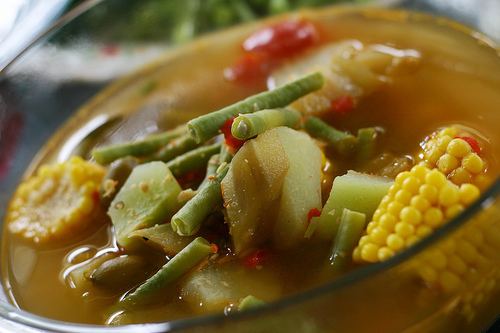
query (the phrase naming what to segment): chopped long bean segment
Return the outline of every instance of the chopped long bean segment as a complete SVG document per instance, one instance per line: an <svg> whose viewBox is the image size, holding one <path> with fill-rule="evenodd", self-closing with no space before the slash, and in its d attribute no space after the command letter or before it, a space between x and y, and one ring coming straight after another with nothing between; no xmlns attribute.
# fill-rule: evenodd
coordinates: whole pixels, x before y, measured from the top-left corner
<svg viewBox="0 0 500 333"><path fill-rule="evenodd" d="M311 136L319 138L324 140L332 146L336 150L340 153L345 154L351 153L356 147L357 143L357 138L350 133L341 131L334 128L329 125L320 119L316 117L309 117L304 124L305 129Z"/></svg>
<svg viewBox="0 0 500 333"><path fill-rule="evenodd" d="M141 157L155 152L167 144L174 139L186 133L186 126L183 125L171 130L161 133L151 135L141 140L119 144L111 145L99 148L92 151L92 155L97 162L101 164L108 164L119 158L127 156Z"/></svg>
<svg viewBox="0 0 500 333"><path fill-rule="evenodd" d="M243 140L249 139L269 129L281 126L285 126L293 128L297 128L299 126L301 119L301 114L299 111L289 108L280 108L276 109L269 109L260 111L250 114L239 115L238 117L234 119L231 130L232 135L238 139Z"/></svg>
<svg viewBox="0 0 500 333"><path fill-rule="evenodd" d="M376 144L377 132L376 128L372 127L368 128L362 128L358 130L357 139L357 159L361 162L366 161L373 156L375 149Z"/></svg>
<svg viewBox="0 0 500 333"><path fill-rule="evenodd" d="M366 223L366 214L361 213L344 208L340 221L340 224L338 232L335 238L330 258L330 264L335 271L342 271L347 265L352 253L363 233Z"/></svg>
<svg viewBox="0 0 500 333"><path fill-rule="evenodd" d="M199 169L206 165L211 156L216 153L220 150L221 145L220 143L216 143L208 146L202 146L190 151L171 160L167 164L167 166L171 171L174 176L177 177L191 171Z"/></svg>
<svg viewBox="0 0 500 333"><path fill-rule="evenodd" d="M222 202L221 186L220 184L229 169L228 163L225 163L219 167L215 176L211 177L207 185L200 189L197 194L182 207L171 219L171 223L173 230L182 236L189 236L196 233L207 216L213 211L215 207L220 206Z"/></svg>
<svg viewBox="0 0 500 333"><path fill-rule="evenodd" d="M124 302L129 302L133 304L143 304L151 301L151 296L156 295L160 289L164 288L173 283L190 270L209 255L212 251L210 243L201 237L197 237L169 261L155 274L147 280L134 291L123 299Z"/></svg>
<svg viewBox="0 0 500 333"><path fill-rule="evenodd" d="M189 135L184 135L177 138L169 143L155 154L148 159L149 161L156 160L167 162L175 158L180 155L185 153L197 147L198 145L193 138Z"/></svg>
<svg viewBox="0 0 500 333"><path fill-rule="evenodd" d="M205 177L198 187L198 189L200 189L207 185L210 179L210 178L214 176L220 164L220 154L216 154L211 156L207 164L206 174Z"/></svg>
<svg viewBox="0 0 500 333"><path fill-rule="evenodd" d="M244 311L255 308L259 307L266 304L267 303L259 299L252 295L249 295L247 296L241 300L238 306L238 311Z"/></svg>
<svg viewBox="0 0 500 333"><path fill-rule="evenodd" d="M265 109L270 109L284 107L301 97L322 87L324 82L323 75L318 72L306 76L297 80L274 89L270 91L266 91L249 97L241 101L214 112L196 118L188 122L188 129L193 138L199 143L206 141L216 135L225 121L240 114L246 114Z"/></svg>

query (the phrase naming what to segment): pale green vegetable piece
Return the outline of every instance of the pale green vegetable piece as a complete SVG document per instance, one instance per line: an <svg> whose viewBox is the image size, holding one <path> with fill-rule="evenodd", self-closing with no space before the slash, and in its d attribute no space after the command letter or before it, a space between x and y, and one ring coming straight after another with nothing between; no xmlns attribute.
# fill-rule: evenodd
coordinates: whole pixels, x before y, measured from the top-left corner
<svg viewBox="0 0 500 333"><path fill-rule="evenodd" d="M390 178L374 176L356 172L351 170L346 175L335 177L330 195L323 209L320 217L316 218L318 225L314 235L323 239L333 239L337 232L339 225L339 221L344 208L346 208L366 215L367 220L369 220L385 194L386 194L393 182Z"/></svg>
<svg viewBox="0 0 500 333"><path fill-rule="evenodd" d="M164 251L167 255L172 256L178 253L194 239L194 236L179 236L172 228L171 223L164 223L166 224L156 225L152 227L134 231L128 236L131 238L136 238L145 242L145 244L158 248Z"/></svg>
<svg viewBox="0 0 500 333"><path fill-rule="evenodd" d="M178 209L180 205L177 198L181 188L169 170L165 163L157 161L144 164L135 167L129 177L112 202L108 210L108 214L111 218L118 243L123 247L127 249L133 248L136 243L134 238L129 238L130 234L136 230L149 227L167 221Z"/></svg>
<svg viewBox="0 0 500 333"><path fill-rule="evenodd" d="M322 155L320 150L311 137L304 133L285 127L281 127L274 129L275 130L288 158L289 167L284 180L278 211L273 230L273 242L276 247L281 248L290 248L300 243L304 238L304 234L307 227L308 212L314 208L321 209L321 169Z"/></svg>
<svg viewBox="0 0 500 333"><path fill-rule="evenodd" d="M241 300L238 306L238 311L245 311L250 309L259 307L267 303L265 303L265 302L256 297L252 295L247 296Z"/></svg>

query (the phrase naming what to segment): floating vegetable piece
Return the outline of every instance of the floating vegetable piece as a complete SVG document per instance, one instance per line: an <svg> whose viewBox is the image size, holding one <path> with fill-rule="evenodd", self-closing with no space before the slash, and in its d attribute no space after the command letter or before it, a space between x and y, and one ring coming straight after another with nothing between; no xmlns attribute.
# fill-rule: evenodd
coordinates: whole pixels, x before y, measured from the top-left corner
<svg viewBox="0 0 500 333"><path fill-rule="evenodd" d="M98 148L92 151L92 155L97 162L101 164L107 164L113 162L113 161L126 156L142 157L153 153L174 139L186 133L186 126L180 126L172 130L161 133L151 135L143 139L131 142L107 146Z"/></svg>
<svg viewBox="0 0 500 333"><path fill-rule="evenodd" d="M334 271L340 272L346 268L352 257L352 252L363 234L366 224L366 215L362 213L357 212L344 208L340 220L339 229L335 238L331 254L329 259L331 266Z"/></svg>
<svg viewBox="0 0 500 333"><path fill-rule="evenodd" d="M194 237L179 236L174 230L173 232L172 226L168 223L164 224L158 225L149 228L141 229L134 231L130 233L129 238L137 238L144 241L147 245L151 245L164 251L167 255L172 256L178 253L194 239Z"/></svg>
<svg viewBox="0 0 500 333"><path fill-rule="evenodd" d="M229 166L226 164L220 166L213 178L209 180L208 184L199 190L194 197L190 200L172 217L171 222L172 229L178 234L182 236L188 236L193 235L197 232L208 215L218 206L222 204L221 183L228 170Z"/></svg>
<svg viewBox="0 0 500 333"><path fill-rule="evenodd" d="M278 200L281 193L284 180L289 167L289 160L278 135L277 128L260 134L257 138L247 141L243 147L237 152L232 160L228 173L222 182L222 191L230 232L235 250L238 254L249 248L257 246L263 242L269 237L272 226L272 220L271 207L278 205Z"/></svg>
<svg viewBox="0 0 500 333"><path fill-rule="evenodd" d="M352 153L356 149L357 143L357 138L351 134L347 132L340 131L332 127L320 119L312 116L305 121L304 126L305 130L312 136L324 140L336 150L342 154L347 154Z"/></svg>
<svg viewBox="0 0 500 333"><path fill-rule="evenodd" d="M483 189L487 186L487 176L485 175L487 168L487 163L479 154L481 150L479 145L472 135L460 128L452 125L432 134L428 140L423 143L423 160L428 168L437 168L442 172L454 183L458 185L465 183L472 183Z"/></svg>
<svg viewBox="0 0 500 333"><path fill-rule="evenodd" d="M151 302L154 295L158 293L162 289L173 283L207 257L212 251L209 243L201 237L197 237L182 250L171 259L155 274L138 287L135 291L125 297L122 302L129 302L133 304L142 304Z"/></svg>
<svg viewBox="0 0 500 333"><path fill-rule="evenodd" d="M272 109L264 110L249 114L241 115L234 119L231 130L232 135L238 139L243 140L247 140L272 128L281 126L285 126L293 128L297 128L300 124L301 116L300 112L289 108L283 108L279 109Z"/></svg>
<svg viewBox="0 0 500 333"><path fill-rule="evenodd" d="M125 182L135 166L139 163L137 159L132 157L124 157L126 158L121 158L111 163L101 184L100 191L100 198L102 206L107 209L115 196L121 188Z"/></svg>
<svg viewBox="0 0 500 333"><path fill-rule="evenodd" d="M343 209L345 208L365 214L368 220L370 219L382 199L387 193L393 182L389 178L368 175L349 170L346 175L335 177L330 195L322 211L321 215L316 222L318 224L314 234L323 239L333 239L336 235Z"/></svg>
<svg viewBox="0 0 500 333"><path fill-rule="evenodd" d="M106 261L116 258L117 254L112 252L108 252L103 254L96 257L91 258L85 261L74 266L69 267L64 275L66 284L80 296L87 297L92 294L93 290L95 292L93 283L90 277L95 270Z"/></svg>
<svg viewBox="0 0 500 333"><path fill-rule="evenodd" d="M190 171L197 170L205 166L212 155L216 154L220 149L221 145L219 142L214 144L200 147L187 152L171 160L166 164L174 176L177 177L186 173Z"/></svg>
<svg viewBox="0 0 500 333"><path fill-rule="evenodd" d="M139 229L150 227L168 220L180 206L177 197L182 190L164 162L151 162L140 165L134 168L131 174L112 202L108 211L108 214L111 218L118 243L125 248L133 247L135 238L128 238L132 232Z"/></svg>
<svg viewBox="0 0 500 333"><path fill-rule="evenodd" d="M195 141L190 135L186 134L179 137L173 140L154 154L147 159L149 161L161 161L166 162L170 161L179 156L197 147L199 145Z"/></svg>
<svg viewBox="0 0 500 333"><path fill-rule="evenodd" d="M262 299L271 300L277 299L281 294L282 287L275 272L266 269L258 270L249 270L244 266L234 263L230 263L222 264L217 263L206 266L202 270L191 273L181 285L181 296L194 311L204 313L208 312L221 311L227 306L233 304L237 304L243 298L250 294Z"/></svg>
<svg viewBox="0 0 500 333"><path fill-rule="evenodd" d="M371 127L367 128L362 128L358 130L357 137L357 158L358 162L365 162L370 159L373 155L375 151L377 135L378 135L377 130L378 129Z"/></svg>
<svg viewBox="0 0 500 333"><path fill-rule="evenodd" d="M89 279L96 285L103 288L111 290L125 290L144 280L147 276L147 264L144 258L134 255L123 255L105 261L90 274Z"/></svg>
<svg viewBox="0 0 500 333"><path fill-rule="evenodd" d="M21 183L16 191L10 204L6 218L6 222L11 233L17 234L34 243L45 243L64 240L78 235L93 222L92 213L98 205L99 187L105 173L105 169L98 165L84 160L79 157L73 157L69 160L62 163L41 166L36 174Z"/></svg>
<svg viewBox="0 0 500 333"><path fill-rule="evenodd" d="M353 253L353 257L356 262L373 262L384 261L427 236L465 209L470 204L479 198L480 192L475 185L466 183L459 187L446 178L444 174L436 169L432 170L422 165L417 165L410 170L400 173L373 215L373 220L367 225L366 235L361 238L357 247Z"/></svg>
<svg viewBox="0 0 500 333"><path fill-rule="evenodd" d="M266 304L267 303L259 299L252 295L248 295L240 301L238 307L238 311L244 311L262 306Z"/></svg>
<svg viewBox="0 0 500 333"><path fill-rule="evenodd" d="M188 122L188 128L191 135L198 144L211 138L216 135L221 127L227 120L240 114L250 113L265 109L284 107L301 97L311 92L321 88L323 84L323 76L319 73L313 73L275 89L270 91L266 91L253 96L217 111L196 118Z"/></svg>

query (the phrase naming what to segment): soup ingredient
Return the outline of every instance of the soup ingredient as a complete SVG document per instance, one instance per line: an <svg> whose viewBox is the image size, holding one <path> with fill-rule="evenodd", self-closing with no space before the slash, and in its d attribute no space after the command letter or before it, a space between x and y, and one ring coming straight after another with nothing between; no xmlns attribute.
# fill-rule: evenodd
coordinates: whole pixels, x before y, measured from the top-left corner
<svg viewBox="0 0 500 333"><path fill-rule="evenodd" d="M409 171L402 172L396 177L395 181L373 215L372 221L367 226L366 235L362 237L353 253L353 257L356 262L375 262L387 260L395 254L417 242L431 233L436 229L461 212L469 205L479 198L480 192L475 185L467 183L459 187L446 178L444 174L436 169L430 169L422 165L416 165Z"/></svg>
<svg viewBox="0 0 500 333"><path fill-rule="evenodd" d="M65 281L69 287L82 297L86 297L90 296L94 286L90 278L91 274L102 264L108 260L115 258L117 254L112 252L108 252L87 260L74 266L69 267L69 269L62 275L65 276Z"/></svg>
<svg viewBox="0 0 500 333"><path fill-rule="evenodd" d="M443 173L454 183L458 185L466 183L472 183L482 188L485 186L485 175L487 168L487 163L479 155L481 151L480 146L473 136L465 131L455 126L450 126L432 134L428 140L423 144L423 160L429 168L437 168Z"/></svg>
<svg viewBox="0 0 500 333"><path fill-rule="evenodd" d="M314 25L310 22L303 20L298 21L284 21L264 28L254 33L244 41L242 47L247 52L259 52L271 58L278 58L287 57L302 52L316 43L319 38L318 33Z"/></svg>
<svg viewBox="0 0 500 333"><path fill-rule="evenodd" d="M9 207L6 219L10 232L17 234L34 243L42 243L46 244L69 239L76 236L93 222L92 215L98 205L99 187L105 173L105 169L98 165L84 160L79 157L74 157L63 163L41 166L36 174L21 183L15 193Z"/></svg>
<svg viewBox="0 0 500 333"><path fill-rule="evenodd" d="M135 239L129 237L132 232L139 229L150 227L156 224L162 223L169 219L180 206L177 197L181 191L181 188L164 162L155 161L140 165L134 168L129 177L112 202L107 212L110 217L114 227L114 231L119 245L127 249L133 248Z"/></svg>
<svg viewBox="0 0 500 333"><path fill-rule="evenodd" d="M173 140L157 152L151 156L146 159L149 161L155 161L159 160L162 161L167 162L182 154L183 154L197 147L198 145L194 139L190 135L186 134L179 137Z"/></svg>
<svg viewBox="0 0 500 333"><path fill-rule="evenodd" d="M374 154L378 133L376 128L371 127L369 128L362 128L358 130L357 137L357 163L363 163L369 160Z"/></svg>
<svg viewBox="0 0 500 333"><path fill-rule="evenodd" d="M173 283L203 260L212 252L210 244L203 237L197 237L182 250L171 259L156 273L142 284L133 292L125 297L122 302L129 302L133 304L143 304L152 301L152 297L162 289Z"/></svg>
<svg viewBox="0 0 500 333"><path fill-rule="evenodd" d="M190 306L195 312L211 312L223 310L225 307L238 304L240 300L250 294L255 295L260 298L268 300L273 300L279 297L281 293L281 286L275 273L271 270L250 270L243 266L233 262L224 264L220 263L209 264L201 270L188 275L181 286L181 293L182 297Z"/></svg>
<svg viewBox="0 0 500 333"><path fill-rule="evenodd" d="M132 157L125 157L114 161L108 168L100 187L100 198L101 204L104 208L108 208L111 202L117 193L121 188L125 182L135 166L139 163L137 159Z"/></svg>
<svg viewBox="0 0 500 333"><path fill-rule="evenodd" d="M305 121L304 126L305 130L312 136L324 140L340 153L345 154L351 153L356 147L357 143L356 137L349 133L340 131L330 126L319 118L311 116Z"/></svg>
<svg viewBox="0 0 500 333"><path fill-rule="evenodd" d="M344 271L352 256L352 252L363 234L366 224L366 215L362 213L357 212L344 208L340 219L339 228L333 244L332 252L329 259L332 269L338 272Z"/></svg>
<svg viewBox="0 0 500 333"><path fill-rule="evenodd" d="M105 261L91 273L89 279L96 285L111 290L125 290L144 280L147 276L147 266L144 258L136 255L122 255Z"/></svg>
<svg viewBox="0 0 500 333"><path fill-rule="evenodd" d="M221 145L220 143L216 143L206 146L202 146L198 148L192 150L171 160L166 164L167 166L175 177L178 177L190 171L196 170L200 169L206 165L211 156L219 152Z"/></svg>
<svg viewBox="0 0 500 333"><path fill-rule="evenodd" d="M112 162L117 159L128 156L142 157L153 153L173 140L186 132L186 126L178 126L180 127L161 133L151 135L143 139L131 142L124 143L106 146L104 147L98 148L92 151L92 155L97 162L101 164L107 164Z"/></svg>
<svg viewBox="0 0 500 333"><path fill-rule="evenodd" d="M325 82L322 88L304 98L297 101L291 105L303 113L316 113L338 112L339 101L346 102L354 107L360 99L372 93L391 81L390 78L394 75L411 72L420 59L420 54L413 50L398 49L382 45L366 45L356 40L347 40L328 44L280 67L272 73L268 83L269 88L278 87L303 75L313 72L319 72L323 74Z"/></svg>
<svg viewBox="0 0 500 333"><path fill-rule="evenodd" d="M172 218L171 221L172 229L181 236L187 236L194 235L198 230L209 214L214 211L214 209L222 204L221 183L229 168L229 164L225 163L218 168L215 176L208 180L207 185L200 189L193 198L186 203Z"/></svg>
<svg viewBox="0 0 500 333"><path fill-rule="evenodd" d="M233 136L240 140L246 140L264 132L269 129L281 126L285 126L293 128L297 128L300 124L301 120L301 115L298 111L288 108L280 108L278 109L268 109L249 114L240 115L234 119L231 129L231 132Z"/></svg>
<svg viewBox="0 0 500 333"><path fill-rule="evenodd" d="M321 88L323 84L323 76L319 73L313 73L275 89L270 91L266 91L249 97L243 100L219 110L193 119L188 122L188 128L191 135L198 143L204 142L216 135L223 124L228 120L240 114L250 113L265 109L270 109L284 107L301 97L311 92Z"/></svg>
<svg viewBox="0 0 500 333"><path fill-rule="evenodd" d="M143 229L136 230L130 233L129 238L136 238L139 240L143 240L148 245L161 249L169 256L173 256L179 252L192 241L194 237L179 236L172 228L171 223L165 223L167 224L156 225L152 227Z"/></svg>
<svg viewBox="0 0 500 333"><path fill-rule="evenodd" d="M244 311L255 308L259 307L266 304L265 302L259 299L252 295L247 296L241 300L238 306L238 311Z"/></svg>
<svg viewBox="0 0 500 333"><path fill-rule="evenodd" d="M345 175L339 176L334 179L331 191L328 199L319 218L313 218L317 224L315 235L322 239L333 239L337 233L342 212L346 208L350 210L365 214L367 219L370 219L384 197L393 183L391 179L385 177L373 176L360 173L350 170Z"/></svg>

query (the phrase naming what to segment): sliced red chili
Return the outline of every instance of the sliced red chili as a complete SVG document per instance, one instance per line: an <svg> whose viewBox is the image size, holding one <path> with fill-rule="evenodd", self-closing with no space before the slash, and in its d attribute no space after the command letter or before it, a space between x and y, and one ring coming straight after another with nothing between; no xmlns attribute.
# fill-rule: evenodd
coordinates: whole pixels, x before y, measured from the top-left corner
<svg viewBox="0 0 500 333"><path fill-rule="evenodd" d="M354 101L352 97L348 95L344 95L346 96L341 96L331 101L331 110L335 113L340 115L344 115L350 113L354 108Z"/></svg>
<svg viewBox="0 0 500 333"><path fill-rule="evenodd" d="M299 21L285 21L262 29L254 33L245 40L242 46L245 51L250 52L260 51L276 58L281 58L290 56L298 53L313 45L318 41L319 37L317 29L311 22L301 20Z"/></svg>
<svg viewBox="0 0 500 333"><path fill-rule="evenodd" d="M269 252L265 250L261 249L254 251L244 258L243 263L246 267L251 268L256 268L263 265L267 260L269 257Z"/></svg>
<svg viewBox="0 0 500 333"><path fill-rule="evenodd" d="M226 121L222 126L220 129L224 136L225 142L229 149L230 149L234 152L238 150L245 142L244 140L240 140L234 137L231 133L231 129L234 118L233 118L226 120Z"/></svg>
<svg viewBox="0 0 500 333"><path fill-rule="evenodd" d="M263 53L256 52L252 53L247 53L243 55L237 60L235 64L224 69L224 77L228 80L243 83L252 83L261 80L266 77L274 67L273 61L266 55Z"/></svg>
<svg viewBox="0 0 500 333"><path fill-rule="evenodd" d="M475 138L467 136L457 136L454 138L458 138L461 139L465 141L470 145L472 149L475 153L480 154L481 150L481 147L477 140Z"/></svg>
<svg viewBox="0 0 500 333"><path fill-rule="evenodd" d="M308 213L307 218L308 223L310 223L311 219L314 217L319 217L321 215L321 211L320 210L316 208L312 208Z"/></svg>

